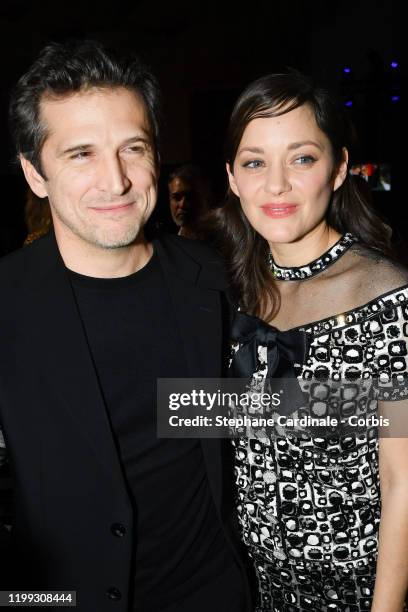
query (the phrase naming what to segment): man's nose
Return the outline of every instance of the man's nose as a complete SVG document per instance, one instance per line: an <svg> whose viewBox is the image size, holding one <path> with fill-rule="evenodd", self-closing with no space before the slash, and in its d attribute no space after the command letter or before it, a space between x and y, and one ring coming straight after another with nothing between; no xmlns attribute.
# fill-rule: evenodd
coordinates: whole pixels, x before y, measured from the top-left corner
<svg viewBox="0 0 408 612"><path fill-rule="evenodd" d="M265 191L273 195L277 196L287 192L291 190L291 184L287 175L286 169L282 165L278 164L277 165L269 167L267 172L265 176Z"/></svg>
<svg viewBox="0 0 408 612"><path fill-rule="evenodd" d="M99 171L98 184L99 189L110 193L114 195L121 195L127 192L131 184L131 182L127 175L127 170L125 165L118 156L114 155L115 156L106 157L100 165Z"/></svg>

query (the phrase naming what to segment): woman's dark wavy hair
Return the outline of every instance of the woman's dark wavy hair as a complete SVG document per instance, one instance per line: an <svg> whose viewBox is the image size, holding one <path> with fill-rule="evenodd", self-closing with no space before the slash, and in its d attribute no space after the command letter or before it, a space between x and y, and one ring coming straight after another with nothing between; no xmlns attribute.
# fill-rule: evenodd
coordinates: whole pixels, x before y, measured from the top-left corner
<svg viewBox="0 0 408 612"><path fill-rule="evenodd" d="M351 144L352 129L344 114L326 89L314 85L309 78L294 70L285 73L265 76L251 83L239 97L232 112L226 138L226 159L232 171L236 154L246 126L255 118L279 116L306 104L312 109L318 126L330 140L335 166L337 168L343 159L343 147L349 148ZM243 212L238 198L229 188L224 205L215 211L216 231L219 238L215 241L229 263L233 291L244 311L270 321L280 308L280 296L267 262L270 249L267 241L253 229ZM392 258L392 250L382 221L375 212L370 202L348 172L342 186L333 193L326 217L328 225L340 233L351 232L358 238L361 244L375 249Z"/></svg>
<svg viewBox="0 0 408 612"><path fill-rule="evenodd" d="M122 87L135 92L143 99L147 113L151 140L157 165L159 164L159 141L161 118L160 92L156 78L142 62L134 56L122 57L104 47L101 43L91 40L70 40L64 43L52 43L44 48L29 69L19 80L11 96L9 112L10 128L17 152L31 162L42 175L40 155L43 144L47 136L47 126L41 121L40 102L46 98L59 98L91 88L115 88Z"/></svg>

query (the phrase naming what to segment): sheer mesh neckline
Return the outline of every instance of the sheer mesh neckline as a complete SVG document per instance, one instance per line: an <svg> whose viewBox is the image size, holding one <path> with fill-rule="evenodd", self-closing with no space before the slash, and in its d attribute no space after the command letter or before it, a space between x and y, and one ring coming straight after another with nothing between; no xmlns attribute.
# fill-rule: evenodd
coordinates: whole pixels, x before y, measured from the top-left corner
<svg viewBox="0 0 408 612"><path fill-rule="evenodd" d="M298 330L312 333L316 336L326 334L334 330L342 329L368 320L372 317L388 310L391 311L399 306L406 306L408 303L408 283L396 288L392 289L376 297L364 304L357 306L350 310L322 318L315 321L304 323L284 331L291 331Z"/></svg>
<svg viewBox="0 0 408 612"><path fill-rule="evenodd" d="M346 233L330 248L316 259L309 263L299 267L282 267L275 263L270 252L267 260L275 278L279 280L303 280L311 278L322 272L339 259L358 239L350 233Z"/></svg>

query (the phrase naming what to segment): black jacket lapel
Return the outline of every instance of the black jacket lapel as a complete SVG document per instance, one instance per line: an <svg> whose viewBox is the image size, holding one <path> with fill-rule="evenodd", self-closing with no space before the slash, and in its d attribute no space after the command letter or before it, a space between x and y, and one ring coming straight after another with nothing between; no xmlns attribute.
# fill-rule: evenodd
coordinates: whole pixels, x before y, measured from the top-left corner
<svg viewBox="0 0 408 612"><path fill-rule="evenodd" d="M38 359L39 346L47 374L47 378L61 399L61 403L77 422L79 429L88 440L102 466L116 482L124 484L123 474L102 395L73 292L69 280L68 274L62 260L53 233L29 249L31 257L27 259L27 270L29 279L27 303L30 305L27 336L32 339L33 359ZM33 339L33 332L38 336L37 340ZM37 323L33 331L33 321Z"/></svg>
<svg viewBox="0 0 408 612"><path fill-rule="evenodd" d="M210 260L205 267L192 256L192 249L199 249L199 245L192 245L189 250L189 241L174 241L169 237L154 242L172 299L181 337L187 358L190 378L220 378L222 374L223 342L223 308L220 291L225 290L225 278L218 262ZM221 457L221 446L224 441L218 439L202 438L201 442L210 484L218 511L221 515L223 481L223 467Z"/></svg>
<svg viewBox="0 0 408 612"><path fill-rule="evenodd" d="M222 342L222 323L220 315L221 304L219 291L208 287L206 282L203 286L201 265L195 261L186 253L174 247L170 250L167 242L156 241L155 245L171 296L179 326L181 336L188 361L189 375L196 378L219 377L221 370L221 363L220 342Z"/></svg>

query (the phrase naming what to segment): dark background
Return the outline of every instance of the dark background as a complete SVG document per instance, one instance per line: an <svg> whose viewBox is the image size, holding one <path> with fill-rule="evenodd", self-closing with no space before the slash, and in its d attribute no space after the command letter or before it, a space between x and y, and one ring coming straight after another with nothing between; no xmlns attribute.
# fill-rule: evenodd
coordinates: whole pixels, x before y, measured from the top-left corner
<svg viewBox="0 0 408 612"><path fill-rule="evenodd" d="M402 62L398 40L392 40L393 4L386 1L343 0L339 2L298 0L284 1L189 2L179 1L160 3L149 0L134 0L130 3L100 0L30 3L20 0L2 0L0 7L1 85L0 114L1 145L0 150L0 169L2 185L2 209L0 231L0 254L21 246L26 234L23 215L26 187L22 176L13 160L13 151L8 137L7 110L9 91L18 78L28 67L42 47L51 40L60 41L70 37L96 38L119 50L138 52L157 75L163 90L166 123L163 138L163 167L158 212L164 216L167 210L166 176L176 165L189 161L200 163L213 180L217 196L221 199L224 186L223 155L224 132L234 100L245 85L258 76L292 66L322 80L336 90L345 102L353 103L346 109L353 119L361 142L353 161L384 162L391 164L392 192L373 192L375 204L386 217L396 235L407 239L408 231L404 219L405 199L402 194L404 156L396 156L397 136L401 131L406 69ZM397 69L390 68L391 61L400 63ZM352 68L346 75L344 67Z"/></svg>

